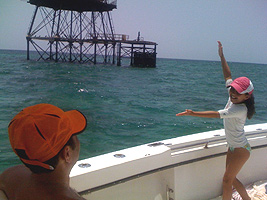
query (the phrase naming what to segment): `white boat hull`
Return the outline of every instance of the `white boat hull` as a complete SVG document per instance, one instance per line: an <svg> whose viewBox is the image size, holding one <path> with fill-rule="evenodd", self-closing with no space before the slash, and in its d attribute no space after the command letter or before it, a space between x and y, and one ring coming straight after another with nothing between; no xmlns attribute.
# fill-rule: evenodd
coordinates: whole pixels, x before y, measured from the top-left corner
<svg viewBox="0 0 267 200"><path fill-rule="evenodd" d="M78 161L71 173L71 186L74 188L87 199L116 200L135 200L139 199L146 200L205 200L214 198L222 194L222 179L225 168L225 157L227 149L223 128L220 130L212 131L179 137L150 144L143 145L83 160ZM258 124L245 127L247 137L252 147L251 157L239 173L238 178L245 184L267 179L267 124Z"/></svg>

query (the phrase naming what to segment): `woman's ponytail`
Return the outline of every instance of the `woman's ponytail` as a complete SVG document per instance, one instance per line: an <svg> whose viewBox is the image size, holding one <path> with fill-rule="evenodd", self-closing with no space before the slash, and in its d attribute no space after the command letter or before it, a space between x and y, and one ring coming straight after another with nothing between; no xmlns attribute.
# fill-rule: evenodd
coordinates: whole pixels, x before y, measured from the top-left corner
<svg viewBox="0 0 267 200"><path fill-rule="evenodd" d="M244 102L248 110L247 114L247 118L249 119L253 118L252 117L256 112L255 113L255 108L254 103L255 105L254 96L255 95L251 94L251 97Z"/></svg>

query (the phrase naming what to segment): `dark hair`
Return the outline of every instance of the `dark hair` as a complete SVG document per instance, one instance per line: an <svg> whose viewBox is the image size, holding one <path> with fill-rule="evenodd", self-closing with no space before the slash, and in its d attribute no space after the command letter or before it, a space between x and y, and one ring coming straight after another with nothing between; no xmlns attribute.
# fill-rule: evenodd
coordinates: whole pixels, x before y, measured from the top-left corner
<svg viewBox="0 0 267 200"><path fill-rule="evenodd" d="M72 150L73 149L77 148L76 147L75 142L74 144L73 135L64 146L59 152L57 155L47 161L43 162L46 164L48 164L54 167L54 169L55 169L58 164L59 160L59 156L62 151L66 146L70 146ZM39 174L44 173L49 173L53 171L53 170L49 170L40 166L27 164L23 162L27 168L28 167L33 173Z"/></svg>
<svg viewBox="0 0 267 200"><path fill-rule="evenodd" d="M254 96L255 95L251 94L251 97L244 102L246 106L248 111L247 112L247 118L250 119L251 119L256 112L255 113L255 108L254 103L255 105Z"/></svg>

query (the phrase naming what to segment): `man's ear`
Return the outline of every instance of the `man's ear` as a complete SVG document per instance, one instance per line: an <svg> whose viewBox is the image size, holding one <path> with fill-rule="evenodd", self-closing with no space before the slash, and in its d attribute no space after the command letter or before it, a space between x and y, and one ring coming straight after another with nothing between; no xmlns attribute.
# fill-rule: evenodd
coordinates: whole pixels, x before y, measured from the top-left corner
<svg viewBox="0 0 267 200"><path fill-rule="evenodd" d="M70 163L71 161L71 151L69 150L71 150L70 146L66 145L68 146L65 146L61 152L61 156L64 161L65 159L65 162Z"/></svg>

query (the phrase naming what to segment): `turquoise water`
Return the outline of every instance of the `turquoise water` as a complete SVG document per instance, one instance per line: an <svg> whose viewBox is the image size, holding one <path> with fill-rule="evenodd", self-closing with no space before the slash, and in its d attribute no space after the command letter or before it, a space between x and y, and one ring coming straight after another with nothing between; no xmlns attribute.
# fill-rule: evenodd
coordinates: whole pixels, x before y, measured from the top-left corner
<svg viewBox="0 0 267 200"><path fill-rule="evenodd" d="M9 142L7 131L8 122L23 108L38 103L50 103L60 107L64 110L77 109L84 113L88 119L88 126L85 132L78 136L81 142L81 159L142 144L184 135L223 128L221 119L211 119L187 117L176 117L175 114L187 108L195 110L217 110L223 108L228 97L224 85L220 62L166 59L157 59L157 68L142 69L126 66L130 62L124 59L125 66L119 67L110 65L97 65L70 63L62 63L27 61L25 51L6 51L0 50L0 57L0 105L0 142L0 155L0 172L13 165L20 164L19 160L12 151ZM233 77L248 76L253 82L255 87L256 115L252 120L248 120L246 124L266 123L267 92L266 83L267 65L239 63L229 63Z"/></svg>

